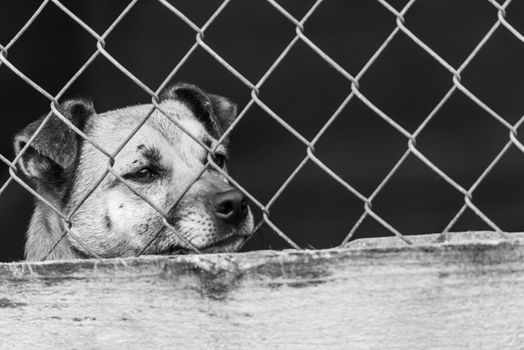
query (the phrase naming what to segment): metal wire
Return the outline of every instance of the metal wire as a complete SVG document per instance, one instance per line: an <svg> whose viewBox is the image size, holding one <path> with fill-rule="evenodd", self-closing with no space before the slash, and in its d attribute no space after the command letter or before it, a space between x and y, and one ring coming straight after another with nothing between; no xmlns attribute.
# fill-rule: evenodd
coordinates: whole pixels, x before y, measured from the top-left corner
<svg viewBox="0 0 524 350"><path fill-rule="evenodd" d="M50 101L50 110L39 127L12 161L0 153L0 160L9 167L10 176L0 189L0 195L14 181L58 214L64 225L64 230L55 244L53 249L67 236L74 240L92 257L100 257L76 235L72 223L73 217L109 173L121 182L158 212L163 218L165 225L178 239L195 252L197 248L169 224L168 212L176 206L184 195L206 170L211 167L218 171L245 195L262 213L262 218L255 226L255 231L265 224L270 227L293 248L301 248L271 220L270 209L307 164L313 164L336 181L343 188L363 203L363 213L351 227L342 244L350 240L366 218L370 217L389 231L408 244L413 244L410 240L372 209L374 200L410 155L417 158L452 188L463 196L464 204L443 229L442 236L448 233L468 208L502 237L507 238L506 234L483 212L474 203L473 194L480 184L493 169L507 151L513 146L524 153L524 145L517 139L517 130L524 121L524 116L513 126L477 96L461 82L461 74L497 30L505 30L524 43L524 36L506 20L507 7L513 0L506 0L502 5L494 0L487 0L498 13L493 24L460 66L455 67L449 63L411 30L405 16L416 0L411 0L399 11L385 0L377 0L396 20L391 32L359 72L352 74L320 48L317 44L306 35L306 27L308 20L324 0L317 0L302 18L296 18L281 4L274 0L265 0L282 16L294 26L295 35L259 80L255 82L249 80L205 41L205 32L228 5L231 0L224 0L201 28L174 5L164 0L157 0L165 9L184 22L195 33L195 42L156 89L150 88L105 49L105 39L116 28L139 0L132 0L102 35L98 33L58 0L44 0L25 24L5 46L0 44L0 66L11 71ZM131 139L142 127L156 110L160 112L182 131L195 140L208 154L208 160L202 171L190 181L169 210L163 210L134 188L113 169L114 159ZM158 95L198 48L202 49L249 89L251 98L214 147L208 147L164 111L158 103ZM450 88L414 132L407 131L360 90L359 82L395 38L402 35L409 39L447 71L450 77ZM59 107L59 100L99 55L103 57L151 98L152 108L113 153L105 150L64 116ZM508 130L508 141L470 188L465 188L428 158L416 145L417 137L453 95L460 93L483 109L498 123ZM101 177L93 182L93 186L67 214L62 212L18 176L17 164L53 115L59 118L84 140L88 142L107 158L107 166ZM324 163L315 153L315 146L353 98L359 100L406 141L406 150L370 195L363 194ZM304 146L305 155L265 205L214 163L212 155L220 145L246 116L253 105L260 107L264 112ZM348 81L348 94L312 139L308 139L289 124L264 101L259 90L298 42L304 44L342 77ZM54 5L94 39L96 49L90 57L57 94L45 90L13 64L8 58L8 52L23 38L26 31L41 14L45 7ZM162 231L160 229L140 254L144 253Z"/></svg>

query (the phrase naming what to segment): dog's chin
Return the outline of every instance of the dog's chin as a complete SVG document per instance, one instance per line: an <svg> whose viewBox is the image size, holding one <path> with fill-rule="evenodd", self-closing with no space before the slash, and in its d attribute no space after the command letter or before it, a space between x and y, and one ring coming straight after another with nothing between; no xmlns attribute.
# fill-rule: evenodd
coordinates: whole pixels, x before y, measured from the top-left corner
<svg viewBox="0 0 524 350"><path fill-rule="evenodd" d="M233 252L237 251L241 247L243 243L247 238L246 236L234 235L231 236L199 249L203 253L214 253Z"/></svg>
<svg viewBox="0 0 524 350"><path fill-rule="evenodd" d="M239 235L234 234L226 238L217 241L202 247L197 247L201 253L221 253L234 252L238 250L247 239L247 236ZM168 255L173 255L190 254L194 252L192 250L184 247L174 246L169 248L165 251L161 252L161 254Z"/></svg>

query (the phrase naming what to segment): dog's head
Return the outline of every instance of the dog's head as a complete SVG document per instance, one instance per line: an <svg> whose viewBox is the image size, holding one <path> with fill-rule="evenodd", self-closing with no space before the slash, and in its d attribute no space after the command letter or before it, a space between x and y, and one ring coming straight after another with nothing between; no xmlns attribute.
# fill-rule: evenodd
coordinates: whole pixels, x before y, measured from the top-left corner
<svg viewBox="0 0 524 350"><path fill-rule="evenodd" d="M60 105L60 112L77 128L83 131L91 142L86 141L56 116L51 117L20 159L19 165L27 177L33 180L44 197L68 215L80 204L71 219L73 231L89 250L102 257L131 256L145 250L145 254L169 254L189 251L191 245L204 252L224 252L237 250L253 231L253 218L244 195L231 186L223 175L212 167L204 168L209 153L200 144L215 148L218 140L236 117L236 106L226 98L206 93L195 86L187 84L177 84L161 93L159 105L165 114L157 110L140 126L153 105L139 105L97 114L91 103L83 100L70 100ZM43 230L42 213L35 212L28 234L26 255L31 256L38 247L33 246L42 240L41 234L57 235ZM42 120L38 120L29 125L15 137L15 149L17 153L27 144ZM225 171L228 157L227 138L216 150L212 160ZM78 256L90 256L89 251L72 239L67 241ZM128 141L115 157L111 168L118 176L106 171L111 161L99 148L112 155L130 137ZM154 205L167 215L167 220L156 210ZM107 174L95 189L96 181Z"/></svg>

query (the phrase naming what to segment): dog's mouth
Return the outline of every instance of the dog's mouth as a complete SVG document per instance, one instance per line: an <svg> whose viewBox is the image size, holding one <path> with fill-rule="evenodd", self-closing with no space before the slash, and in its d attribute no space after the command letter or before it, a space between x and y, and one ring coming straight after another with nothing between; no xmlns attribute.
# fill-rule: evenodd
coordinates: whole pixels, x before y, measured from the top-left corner
<svg viewBox="0 0 524 350"><path fill-rule="evenodd" d="M231 252L236 251L247 238L246 236L242 236L234 234L225 238L212 243L203 247L197 247L201 253L210 253ZM173 246L162 252L162 254L169 255L177 255L190 254L195 252L191 249L183 247L176 245L178 246Z"/></svg>

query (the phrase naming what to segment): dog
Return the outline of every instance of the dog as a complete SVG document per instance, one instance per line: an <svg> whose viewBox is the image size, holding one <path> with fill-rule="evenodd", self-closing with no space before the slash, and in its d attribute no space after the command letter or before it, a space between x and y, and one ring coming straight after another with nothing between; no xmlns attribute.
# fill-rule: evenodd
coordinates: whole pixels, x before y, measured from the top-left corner
<svg viewBox="0 0 524 350"><path fill-rule="evenodd" d="M195 85L178 83L160 92L158 102L161 112L157 108L114 158L114 164L98 147L110 154L114 153L153 108L151 104L133 106L97 114L90 100L74 99L61 103L58 109L75 127L83 132L92 143L86 140L53 114L31 143L30 139L42 122L44 117L31 123L13 138L16 155L29 143L17 166L41 196L70 219L70 233L61 239L67 223L49 205L37 199L27 233L24 258L31 261L101 257L106 258L135 256L139 254L174 254L194 251L208 253L236 251L251 235L253 228L253 216L245 196L231 185L221 172L210 166L203 170L209 154L201 144L216 149L212 157L213 162L227 172L227 138L218 146L217 141L238 115L236 105L225 97L207 93ZM110 171L93 191L95 184L110 165L116 176ZM172 121L177 121L193 138ZM153 206L163 210L164 217ZM140 197L146 197L152 206Z"/></svg>

